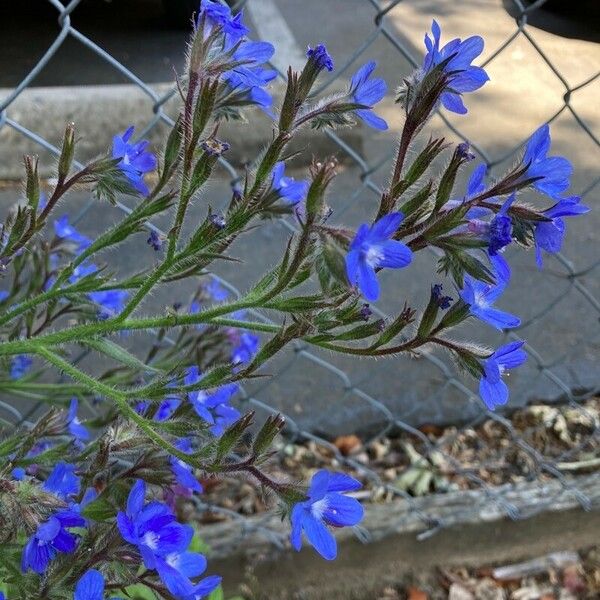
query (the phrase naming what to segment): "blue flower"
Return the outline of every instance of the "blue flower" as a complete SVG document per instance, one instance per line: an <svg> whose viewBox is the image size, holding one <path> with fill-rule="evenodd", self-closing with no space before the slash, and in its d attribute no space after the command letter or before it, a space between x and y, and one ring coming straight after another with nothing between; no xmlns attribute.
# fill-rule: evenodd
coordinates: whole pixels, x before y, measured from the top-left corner
<svg viewBox="0 0 600 600"><path fill-rule="evenodd" d="M105 583L103 575L98 571L94 569L89 569L79 580L76 585L74 597L74 600L103 600Z"/></svg>
<svg viewBox="0 0 600 600"><path fill-rule="evenodd" d="M464 287L459 293L463 301L470 305L470 313L475 317L500 330L517 327L520 325L520 319L512 314L493 308L493 304L500 296L507 287L510 277L510 270L508 264L499 254L490 258L495 268L496 281L494 285L479 281L468 275L464 279Z"/></svg>
<svg viewBox="0 0 600 600"><path fill-rule="evenodd" d="M101 321L116 316L122 311L129 294L126 290L122 290L114 289L115 290L110 290L91 292L87 295L90 299L101 307L98 313L98 317Z"/></svg>
<svg viewBox="0 0 600 600"><path fill-rule="evenodd" d="M401 242L391 239L403 220L403 214L398 212L386 215L370 227L366 224L362 224L357 231L356 235L350 245L349 251L346 257L346 270L350 285L357 286L368 301L376 301L379 296L379 285L376 275L376 268L401 268L406 266L412 261L412 252L406 245Z"/></svg>
<svg viewBox="0 0 600 600"><path fill-rule="evenodd" d="M112 157L121 159L118 165L124 174L138 192L145 196L149 195L149 190L144 181L143 175L156 169L156 157L151 153L146 151L149 141L143 140L135 144L129 143L134 131L134 127L130 126L122 136L115 136L113 140Z"/></svg>
<svg viewBox="0 0 600 600"><path fill-rule="evenodd" d="M542 249L551 254L559 252L561 248L566 226L562 217L580 215L589 212L590 208L584 205L579 205L580 197L576 196L560 199L558 203L543 213L544 215L553 220L549 221L538 222L535 227L534 234L536 253L536 261L539 268L542 268Z"/></svg>
<svg viewBox="0 0 600 600"><path fill-rule="evenodd" d="M272 187L287 204L294 205L304 200L307 194L309 186L309 182L304 180L297 181L292 177L284 176L285 166L285 162L277 162L273 170Z"/></svg>
<svg viewBox="0 0 600 600"><path fill-rule="evenodd" d="M321 70L326 69L330 72L332 72L334 68L334 63L333 59L329 54L325 45L323 44L319 44L312 48L308 46L306 54L307 58L312 59L317 69Z"/></svg>
<svg viewBox="0 0 600 600"><path fill-rule="evenodd" d="M69 532L67 528L85 526L85 519L75 512L70 510L63 510L56 513L45 522L39 525L35 533L30 537L23 550L21 562L21 571L26 572L30 569L39 574L44 573L50 561L55 557L58 552L67 553L73 552L77 545L77 537Z"/></svg>
<svg viewBox="0 0 600 600"><path fill-rule="evenodd" d="M23 377L31 367L33 363L32 359L26 355L17 355L11 360L10 369L10 379L17 380Z"/></svg>
<svg viewBox="0 0 600 600"><path fill-rule="evenodd" d="M80 477L74 474L75 469L74 465L62 462L58 462L55 466L42 486L42 490L55 495L63 500L67 500L72 496L76 495L80 490Z"/></svg>
<svg viewBox="0 0 600 600"><path fill-rule="evenodd" d="M302 544L302 532L303 530L309 542L322 557L328 560L334 559L337 554L337 547L335 538L325 525L340 527L357 525L363 517L363 507L356 499L345 496L343 492L355 491L361 488L361 483L347 475L320 470L313 476L308 492L308 499L298 503L292 508L291 519L292 528L291 535L291 543L295 550L299 551Z"/></svg>
<svg viewBox="0 0 600 600"><path fill-rule="evenodd" d="M188 398L198 416L210 425L209 429L214 436L220 436L228 426L232 424L239 419L240 415L239 411L229 405L231 398L238 390L238 386L232 383L220 387L210 393L205 390L200 390L188 392ZM184 380L184 385L192 385L199 382L202 377L198 367L194 365L188 368Z"/></svg>
<svg viewBox="0 0 600 600"><path fill-rule="evenodd" d="M494 216L489 225L489 240L488 251L491 257L495 255L506 246L512 242L512 218L507 214L510 207L516 198L516 194L513 193L503 204L498 213Z"/></svg>
<svg viewBox="0 0 600 600"><path fill-rule="evenodd" d="M274 69L266 69L260 66L270 60L274 52L274 47L267 42L244 41L233 54L232 60L243 64L239 64L223 74L222 78L234 92L247 94L248 100L264 109L268 109L272 103L272 96L263 89L269 83L278 76Z"/></svg>
<svg viewBox="0 0 600 600"><path fill-rule="evenodd" d="M574 169L567 158L556 156L547 156L551 143L548 123L539 128L531 137L527 143L522 163L528 166L524 178L540 178L532 184L534 188L552 198L558 199L559 195L570 187L570 177Z"/></svg>
<svg viewBox="0 0 600 600"><path fill-rule="evenodd" d="M170 418L175 411L181 404L181 401L178 397L172 396L166 398L162 401L157 410L154 416L154 420L158 422L163 422Z"/></svg>
<svg viewBox="0 0 600 600"><path fill-rule="evenodd" d="M78 401L76 398L72 398L70 404L69 411L67 416L68 430L71 435L79 442L85 441L89 439L90 435L86 428L82 425L77 416L78 405Z"/></svg>
<svg viewBox="0 0 600 600"><path fill-rule="evenodd" d="M207 294L213 299L218 302L221 302L225 300L229 297L229 291L225 288L215 279L211 279L204 287Z"/></svg>
<svg viewBox="0 0 600 600"><path fill-rule="evenodd" d="M458 38L447 43L444 47L440 49L441 30L437 22L433 19L432 28L433 41L426 33L425 42L427 52L424 58L422 69L425 75L445 60L451 59L444 67L444 72L449 78L447 87L440 97L441 102L446 109L457 114L466 114L467 110L461 98L462 93L472 92L482 87L490 79L484 69L471 65L472 61L483 52L484 41L480 36L473 36L462 41Z"/></svg>
<svg viewBox="0 0 600 600"><path fill-rule="evenodd" d="M370 107L354 110L355 114L367 124L373 128L380 130L386 130L388 126L385 120L378 116L372 111L372 107L384 97L387 91L387 86L385 81L379 78L369 79L377 65L373 60L359 69L352 78L351 80L349 93L355 103Z"/></svg>
<svg viewBox="0 0 600 600"><path fill-rule="evenodd" d="M482 163L473 170L467 184L466 195L461 199L457 199L449 200L444 206L445 210L453 209L461 205L468 200L475 197L486 189L484 178L487 171L486 165ZM477 206L469 209L465 216L468 219L478 219L491 213L490 209Z"/></svg>
<svg viewBox="0 0 600 600"><path fill-rule="evenodd" d="M243 24L243 13L241 11L233 17L230 7L224 4L210 0L202 0L198 17L198 23L203 16L211 29L214 27L220 27L225 37L225 49L228 50L249 33L249 29Z"/></svg>
<svg viewBox="0 0 600 600"><path fill-rule="evenodd" d="M98 267L92 263L84 263L78 265L73 271L73 272L69 278L70 283L74 284L81 279L90 275L98 271Z"/></svg>
<svg viewBox="0 0 600 600"><path fill-rule="evenodd" d="M257 336L249 332L243 331L239 336L236 344L231 353L231 360L233 365L237 366L251 361L256 353L257 353L260 341Z"/></svg>
<svg viewBox="0 0 600 600"><path fill-rule="evenodd" d="M171 468L177 482L183 487L189 490L200 493L204 490L194 475L192 467L177 457L171 457ZM193 447L189 438L181 438L175 442L174 446L187 454L191 454L193 451Z"/></svg>
<svg viewBox="0 0 600 600"><path fill-rule="evenodd" d="M188 579L199 575L206 569L206 559L200 554L187 551L194 533L192 527L178 523L172 511L164 504L157 502L144 503L146 491L145 483L139 479L133 486L129 495L125 512L120 511L117 515L117 526L123 538L138 548L147 569L156 569L161 579L169 591L178 598L193 599L207 587L214 584L213 590L220 582L220 578L207 578L195 584Z"/></svg>
<svg viewBox="0 0 600 600"><path fill-rule="evenodd" d="M10 295L11 294L7 291L3 290L1 291L0 292L0 303L4 302Z"/></svg>
<svg viewBox="0 0 600 600"><path fill-rule="evenodd" d="M55 221L54 224L55 234L61 239L66 239L77 244L77 252L78 254L90 246L91 240L87 237L77 231L73 226L69 224L69 215L65 214Z"/></svg>
<svg viewBox="0 0 600 600"><path fill-rule="evenodd" d="M480 395L489 410L494 410L497 406L507 404L509 393L508 388L501 378L506 369L511 369L519 366L524 363L527 358L526 354L521 348L525 342L517 341L504 345L497 350L483 363L484 373L480 381L479 389Z"/></svg>

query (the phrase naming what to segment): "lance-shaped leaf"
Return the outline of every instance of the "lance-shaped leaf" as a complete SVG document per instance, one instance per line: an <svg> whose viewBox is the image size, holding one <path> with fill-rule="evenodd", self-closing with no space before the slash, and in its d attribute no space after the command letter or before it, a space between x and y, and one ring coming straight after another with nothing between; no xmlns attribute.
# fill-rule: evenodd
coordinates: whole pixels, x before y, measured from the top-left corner
<svg viewBox="0 0 600 600"><path fill-rule="evenodd" d="M229 427L225 431L218 440L216 447L216 453L215 458L217 463L220 463L233 449L239 442L246 430L252 425L255 414L253 410L244 415Z"/></svg>
<svg viewBox="0 0 600 600"><path fill-rule="evenodd" d="M275 415L270 415L265 422L256 436L253 443L252 450L252 456L256 458L269 451L269 450L274 439L283 428L285 424L285 420L283 416L279 414Z"/></svg>
<svg viewBox="0 0 600 600"><path fill-rule="evenodd" d="M146 364L121 346L110 340L105 338L86 339L82 343L128 367L136 371L161 373L162 371Z"/></svg>

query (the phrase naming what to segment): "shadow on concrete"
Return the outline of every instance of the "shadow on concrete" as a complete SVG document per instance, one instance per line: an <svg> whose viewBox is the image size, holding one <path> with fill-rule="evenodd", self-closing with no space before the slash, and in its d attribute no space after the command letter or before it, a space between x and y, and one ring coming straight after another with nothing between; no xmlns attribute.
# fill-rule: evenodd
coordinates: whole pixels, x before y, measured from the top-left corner
<svg viewBox="0 0 600 600"><path fill-rule="evenodd" d="M600 42L600 2L596 0L549 0L541 6L528 13L527 20L528 25L562 37L595 42ZM521 12L513 0L502 0L504 8L511 17L518 19ZM533 4L533 0L526 0L523 4L527 7Z"/></svg>

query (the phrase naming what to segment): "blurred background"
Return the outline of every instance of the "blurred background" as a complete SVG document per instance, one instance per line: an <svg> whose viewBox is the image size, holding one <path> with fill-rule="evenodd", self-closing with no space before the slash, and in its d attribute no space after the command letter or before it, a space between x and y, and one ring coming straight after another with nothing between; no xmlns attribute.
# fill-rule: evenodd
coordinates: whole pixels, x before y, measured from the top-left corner
<svg viewBox="0 0 600 600"><path fill-rule="evenodd" d="M600 597L600 578L595 551L584 547L599 520L594 510L599 505L600 359L600 258L598 198L600 187L600 2L589 0L461 0L246 0L233 7L243 9L253 37L276 45L273 66L284 74L288 65L302 67L306 46L325 41L336 62L336 70L321 81L320 94L343 87L364 62L374 59L391 92L377 109L391 126L384 134L364 128L303 137L298 144L307 151L294 164L296 177L306 176L309 158L334 153L342 164L330 200L336 220L354 226L370 218L388 175L402 117L393 100L393 89L423 60L423 37L434 17L442 26L442 42L479 33L487 43L478 63L486 68L491 82L467 98L468 116L437 114L426 131L454 142L469 141L492 177L514 163L525 140L543 123L550 122L554 153L568 157L575 166L572 189L593 212L570 222L562 254L546 258L543 272L536 269L533 253L508 253L515 275L501 305L522 316L522 327L506 337L473 324L459 333L496 346L512 335L527 340L528 364L510 377L511 403L501 416L485 411L472 382L462 380L444 354L429 353L377 362L356 362L298 346L270 364L271 379L247 386L240 405L264 412L284 411L289 421L275 467L305 475L318 466L344 464L368 482L366 500L377 506L348 559L334 568L357 590L352 560L371 569L369 589L343 598L408 597L410 588L441 598L457 585L476 598ZM134 122L140 137L149 137L157 149L177 109L173 80L182 70L190 17L197 6L190 0L75 0L62 4L56 0L3 1L0 6L0 202L4 210L19 197L20 154L37 152L49 177L65 121L77 122L82 160L107 150L113 135ZM290 586L319 598L319 573L303 579L275 553L281 544L277 522L267 514L256 491L234 488L240 503L231 508L229 537L212 524L216 555L226 562L239 553L239 537L250 536L258 549L250 560L260 581L271 559L278 561ZM484 564L569 549L581 552L549 560L506 578L521 590L523 577L532 577L531 589L520 596L492 572L471 569L413 581L397 574L402 553L436 557L437 564ZM285 222L260 229L259 240L239 240L232 254L248 257L245 269L223 267L216 275L233 292L248 285L279 253L294 224ZM268 118L258 112L240 130L224 128L234 146L210 191L210 205L225 201L242 168L272 132ZM414 305L425 301L436 257L424 255L407 272L382 274L384 290L377 309L382 316L397 313L406 299ZM96 206L84 190L71 195L68 207L84 234L94 235L119 216L119 209ZM36 402L24 405L6 397L0 404L0 414L12 422L35 418L43 408ZM124 271L154 256L145 243L119 255L118 266ZM506 546L483 543L493 534L484 523L516 521ZM190 286L157 294L151 311L194 292ZM436 555L427 541L414 542L416 531L442 548L459 547ZM395 560L390 557L389 536L408 536L394 546ZM469 523L476 529L457 538L456 527ZM377 555L389 558L379 572L374 566ZM371 540L369 558L361 553L361 543ZM477 591L487 579L493 597ZM284 86L283 77L273 88L276 96ZM204 198L193 209L204 215ZM562 521L551 517L556 510L564 511ZM208 498L205 512L217 515Z"/></svg>

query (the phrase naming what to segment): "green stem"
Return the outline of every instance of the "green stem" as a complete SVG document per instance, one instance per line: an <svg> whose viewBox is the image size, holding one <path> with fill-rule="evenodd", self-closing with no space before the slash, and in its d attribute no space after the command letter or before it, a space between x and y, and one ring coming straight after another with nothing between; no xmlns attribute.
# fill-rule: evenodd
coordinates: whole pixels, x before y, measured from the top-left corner
<svg viewBox="0 0 600 600"><path fill-rule="evenodd" d="M113 400L117 405L122 415L132 420L148 437L152 441L170 454L194 466L199 467L191 456L179 450L154 430L152 424L134 410L129 404L125 394L97 380L69 363L53 352L43 347L38 347L35 352L40 356L68 375L75 381L80 383L92 391Z"/></svg>
<svg viewBox="0 0 600 600"><path fill-rule="evenodd" d="M135 330L156 329L164 327L179 327L207 323L272 333L279 331L279 326L249 322L233 319L217 319L217 317L242 309L251 308L254 304L242 300L194 314L175 314L157 317L133 319L122 321L116 319L81 325L53 333L42 335L30 340L20 340L0 343L0 355L11 355L23 353L35 353L38 347L84 341L90 338L126 330Z"/></svg>

